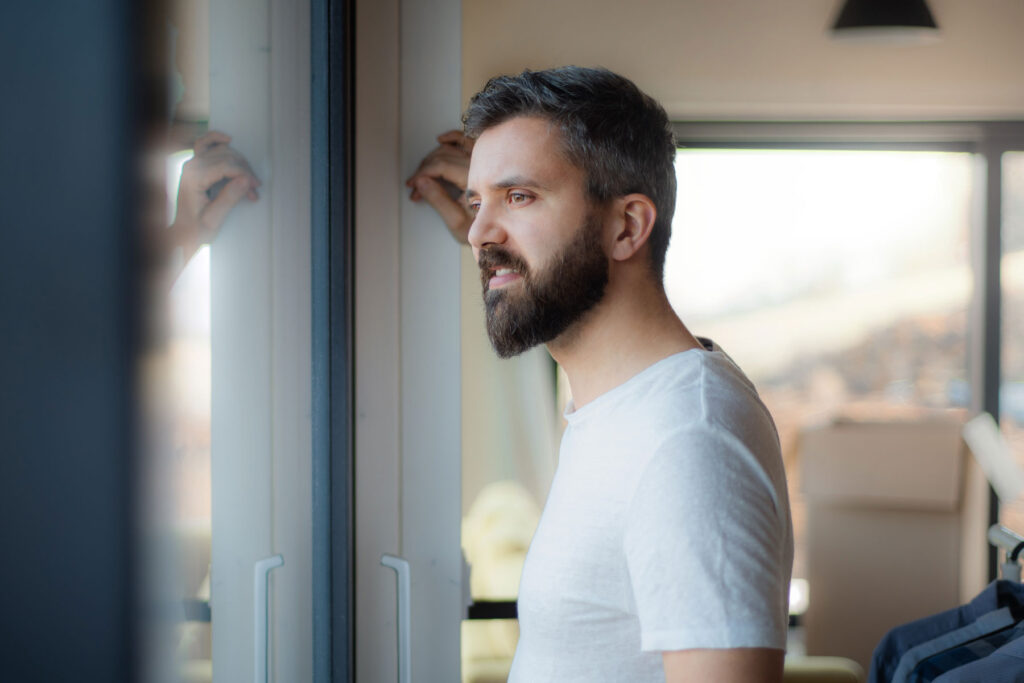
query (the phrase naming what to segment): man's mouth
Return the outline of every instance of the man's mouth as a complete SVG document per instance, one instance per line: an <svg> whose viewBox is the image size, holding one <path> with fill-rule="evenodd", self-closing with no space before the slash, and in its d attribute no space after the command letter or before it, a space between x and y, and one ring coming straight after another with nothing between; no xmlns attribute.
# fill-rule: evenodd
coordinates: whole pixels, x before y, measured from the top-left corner
<svg viewBox="0 0 1024 683"><path fill-rule="evenodd" d="M488 289L492 289L499 288L521 278L520 274L516 270L506 267L493 269L493 274L488 283Z"/></svg>
<svg viewBox="0 0 1024 683"><path fill-rule="evenodd" d="M529 271L525 261L509 251L499 247L495 246L488 249L481 250L477 255L477 262L480 269L481 282L485 293L491 290L504 288L518 280L525 280Z"/></svg>

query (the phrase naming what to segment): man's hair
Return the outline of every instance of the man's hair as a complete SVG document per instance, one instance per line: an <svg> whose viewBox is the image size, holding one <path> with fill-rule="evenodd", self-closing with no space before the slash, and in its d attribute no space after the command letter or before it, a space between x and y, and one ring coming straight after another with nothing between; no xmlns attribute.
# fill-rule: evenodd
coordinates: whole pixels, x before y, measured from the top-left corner
<svg viewBox="0 0 1024 683"><path fill-rule="evenodd" d="M652 271L659 282L662 277L676 199L675 140L666 113L662 106L627 79L606 69L567 66L543 71L526 70L516 76L495 76L472 98L463 118L465 133L472 138L497 125L519 116L539 116L552 122L559 127L566 158L585 172L587 194L592 201L602 202L633 193L644 194L652 200L658 212L649 241Z"/></svg>

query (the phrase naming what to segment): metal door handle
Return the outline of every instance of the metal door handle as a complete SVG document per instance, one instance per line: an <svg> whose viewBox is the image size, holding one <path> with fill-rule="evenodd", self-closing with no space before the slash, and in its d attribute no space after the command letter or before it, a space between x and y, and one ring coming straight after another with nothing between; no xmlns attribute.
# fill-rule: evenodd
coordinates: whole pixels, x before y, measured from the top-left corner
<svg viewBox="0 0 1024 683"><path fill-rule="evenodd" d="M270 571L284 564L283 556L279 554L257 561L254 566L254 683L269 683L268 662L268 611L269 595L268 576Z"/></svg>
<svg viewBox="0 0 1024 683"><path fill-rule="evenodd" d="M411 672L410 668L411 654L410 631L410 606L411 590L410 567L409 562L401 558L386 554L381 557L381 564L396 571L397 593L398 653L398 683L411 683Z"/></svg>

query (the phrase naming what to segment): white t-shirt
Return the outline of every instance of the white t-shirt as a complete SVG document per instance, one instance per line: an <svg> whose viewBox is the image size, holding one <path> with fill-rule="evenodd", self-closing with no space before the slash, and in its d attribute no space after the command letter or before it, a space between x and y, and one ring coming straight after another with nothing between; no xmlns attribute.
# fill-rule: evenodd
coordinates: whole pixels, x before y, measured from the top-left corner
<svg viewBox="0 0 1024 683"><path fill-rule="evenodd" d="M785 475L774 423L751 383L723 351L692 349L663 359L576 411L570 404L556 472L545 508L524 564L518 602L520 637L509 679L510 683L664 681L661 651L700 648L785 647L793 544Z"/></svg>

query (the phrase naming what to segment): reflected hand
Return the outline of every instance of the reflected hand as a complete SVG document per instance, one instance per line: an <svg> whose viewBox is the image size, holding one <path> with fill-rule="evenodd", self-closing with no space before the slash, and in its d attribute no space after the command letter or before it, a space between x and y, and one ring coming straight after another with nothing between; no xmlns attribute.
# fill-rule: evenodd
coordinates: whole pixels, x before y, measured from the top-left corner
<svg viewBox="0 0 1024 683"><path fill-rule="evenodd" d="M462 244L468 244L468 232L473 219L469 213L464 194L467 184L470 156L474 140L467 138L461 131L451 130L438 136L439 145L424 158L415 172L406 182L406 186L412 189L410 197L413 201L425 201L435 209L444 221L453 237Z"/></svg>
<svg viewBox="0 0 1024 683"><path fill-rule="evenodd" d="M176 218L171 228L178 244L185 248L186 260L202 244L210 242L216 235L231 209L245 197L254 202L259 197L257 189L261 185L244 156L230 146L231 137L221 132L211 131L196 140L194 157L184 165L178 193Z"/></svg>

